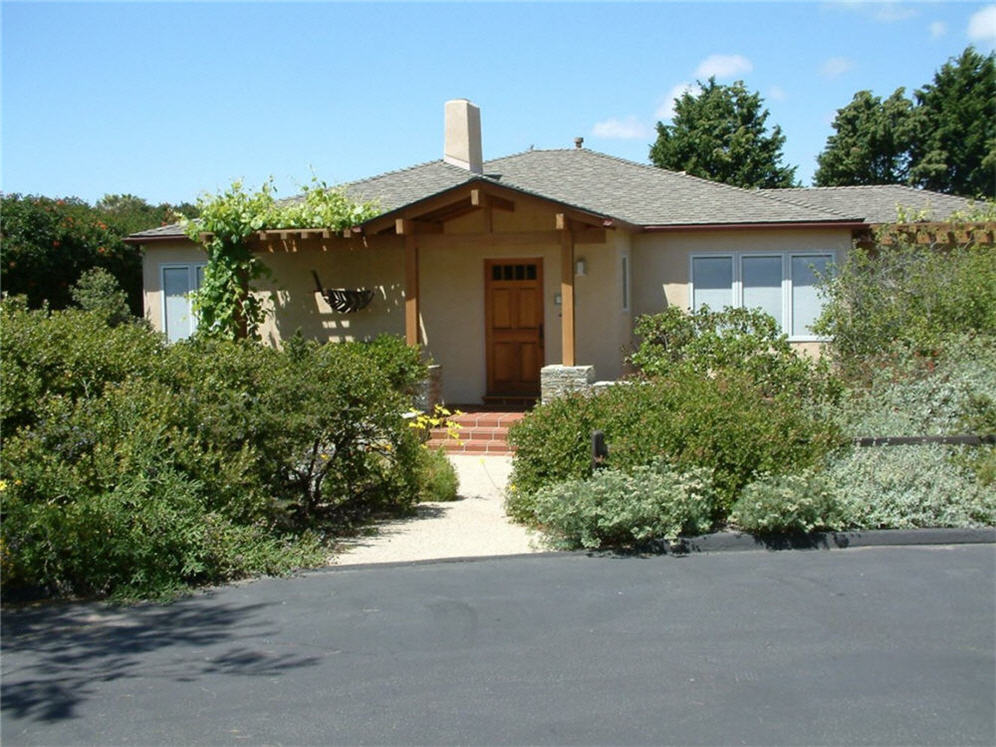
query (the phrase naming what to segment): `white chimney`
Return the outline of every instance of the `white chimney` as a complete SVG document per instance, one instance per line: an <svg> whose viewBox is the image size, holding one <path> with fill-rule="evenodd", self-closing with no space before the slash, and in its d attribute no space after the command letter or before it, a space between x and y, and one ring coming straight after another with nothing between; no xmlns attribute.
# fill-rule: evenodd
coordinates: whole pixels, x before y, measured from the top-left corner
<svg viewBox="0 0 996 747"><path fill-rule="evenodd" d="M458 99L445 102L445 125L444 162L463 168L477 174L483 174L483 164L481 140L480 109L467 99Z"/></svg>

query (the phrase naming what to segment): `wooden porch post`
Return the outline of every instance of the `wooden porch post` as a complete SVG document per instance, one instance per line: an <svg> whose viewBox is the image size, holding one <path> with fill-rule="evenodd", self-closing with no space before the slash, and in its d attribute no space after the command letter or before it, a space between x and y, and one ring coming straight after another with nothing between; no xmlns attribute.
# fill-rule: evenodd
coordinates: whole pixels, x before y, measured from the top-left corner
<svg viewBox="0 0 996 747"><path fill-rule="evenodd" d="M416 236L410 221L398 219L397 224L397 232L404 234L405 252L405 331L406 343L411 346L419 344L419 285L418 270L419 250Z"/></svg>
<svg viewBox="0 0 996 747"><path fill-rule="evenodd" d="M574 291L574 237L569 223L563 214L557 214L557 226L561 232L561 288L562 336L562 365L567 366L575 366L575 314Z"/></svg>

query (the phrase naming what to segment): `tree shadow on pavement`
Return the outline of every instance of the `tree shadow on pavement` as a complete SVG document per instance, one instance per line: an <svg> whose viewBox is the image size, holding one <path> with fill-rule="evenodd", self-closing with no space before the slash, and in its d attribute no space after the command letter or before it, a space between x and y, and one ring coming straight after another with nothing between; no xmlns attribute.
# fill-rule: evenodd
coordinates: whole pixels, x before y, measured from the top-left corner
<svg viewBox="0 0 996 747"><path fill-rule="evenodd" d="M154 677L190 683L202 676L219 673L252 676L276 676L293 669L315 665L320 658L278 654L239 644L240 639L264 637L274 632L258 613L269 604L225 605L199 597L164 606L153 605L124 608L95 604L71 605L48 605L4 611L2 623L3 679L0 689L0 710L13 717L41 721L56 721L75 717L76 707L93 695L102 683L137 677ZM150 666L148 653L176 647L175 654ZM235 645L219 650L226 643Z"/></svg>

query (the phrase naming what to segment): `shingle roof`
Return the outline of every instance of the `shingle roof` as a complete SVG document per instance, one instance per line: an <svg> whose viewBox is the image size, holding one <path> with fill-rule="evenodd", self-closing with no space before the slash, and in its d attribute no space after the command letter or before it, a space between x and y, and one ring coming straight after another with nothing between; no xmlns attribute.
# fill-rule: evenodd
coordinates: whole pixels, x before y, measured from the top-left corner
<svg viewBox="0 0 996 747"><path fill-rule="evenodd" d="M358 201L374 201L383 212L389 212L421 199L460 185L468 180L472 175L467 170L438 160L356 181L339 185L351 199Z"/></svg>
<svg viewBox="0 0 996 747"><path fill-rule="evenodd" d="M485 162L483 178L439 160L340 185L354 201L375 201L384 213L480 178L635 225L660 226L864 221L874 223L894 221L896 203L918 208L931 205L937 220L968 204L961 198L894 185L867 187L807 188L747 190L590 151L587 149L532 150ZM183 234L177 224L135 233L131 239L171 237Z"/></svg>
<svg viewBox="0 0 996 747"><path fill-rule="evenodd" d="M130 235L129 238L169 238L186 235L178 222L141 231Z"/></svg>
<svg viewBox="0 0 996 747"><path fill-rule="evenodd" d="M966 209L971 201L961 197L917 189L902 185L867 185L811 188L761 189L761 193L776 195L782 199L832 210L861 214L867 223L891 223L897 220L897 205L907 210L930 210L929 218L933 220L945 220L953 211Z"/></svg>
<svg viewBox="0 0 996 747"><path fill-rule="evenodd" d="M803 206L767 195L610 156L586 149L530 151L487 162L484 173L499 173L502 183L520 187L547 197L639 225L691 225L737 223L798 222L861 219L860 215Z"/></svg>

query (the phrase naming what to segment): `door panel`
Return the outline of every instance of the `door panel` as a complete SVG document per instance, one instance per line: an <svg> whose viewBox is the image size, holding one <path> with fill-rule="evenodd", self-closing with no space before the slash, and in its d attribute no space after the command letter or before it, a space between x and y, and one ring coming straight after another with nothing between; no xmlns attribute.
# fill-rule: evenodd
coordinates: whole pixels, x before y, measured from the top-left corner
<svg viewBox="0 0 996 747"><path fill-rule="evenodd" d="M493 348L494 362L494 380L503 384L507 384L516 380L517 376L517 346L513 343L504 343L500 342L494 344Z"/></svg>
<svg viewBox="0 0 996 747"><path fill-rule="evenodd" d="M539 395L539 371L544 362L543 334L542 259L511 259L507 260L485 260L487 388L489 395Z"/></svg>
<svg viewBox="0 0 996 747"><path fill-rule="evenodd" d="M530 343L522 343L519 349L520 353L520 381L533 383L539 381L539 370L541 366L538 355L539 351L538 345Z"/></svg>
<svg viewBox="0 0 996 747"><path fill-rule="evenodd" d="M518 289L516 293L517 297L518 319L518 328L534 328L538 326L539 320L537 312L537 298L535 293L530 289Z"/></svg>
<svg viewBox="0 0 996 747"><path fill-rule="evenodd" d="M514 304L514 289L499 288L494 290L493 297L493 327L499 329L506 329L512 326L511 323Z"/></svg>

